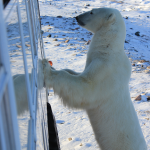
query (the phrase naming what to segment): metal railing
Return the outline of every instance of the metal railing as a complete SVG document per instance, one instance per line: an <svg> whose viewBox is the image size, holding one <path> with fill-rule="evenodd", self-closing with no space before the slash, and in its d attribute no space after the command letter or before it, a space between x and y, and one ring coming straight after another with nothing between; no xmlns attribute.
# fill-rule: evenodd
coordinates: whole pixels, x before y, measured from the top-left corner
<svg viewBox="0 0 150 150"><path fill-rule="evenodd" d="M37 120L37 103L39 102L40 104L38 116L41 126L42 133L43 137L42 145L45 150L49 150L48 139L47 123L46 110L46 102L48 101L47 94L47 90L43 88L41 91L38 91L38 86L37 77L38 67L37 63L39 57L43 59L45 56L44 52L42 35L41 34L40 17L38 1L36 0L25 0L24 4L26 7L25 11L27 15L27 23L29 31L29 37L31 52L32 65L31 78L31 82L29 78L28 67L27 62L26 45L23 27L23 23L20 8L20 4L18 0L11 0L8 4L4 9L3 1L0 0L0 149L5 150L13 150L11 149L17 150L21 149L21 146L19 138L19 131L18 127L17 114L15 102L15 97L11 70L10 63L8 44L9 37L7 34L7 26L10 24L7 24L7 20L9 20L9 17L13 11L15 7L17 11L18 22L19 26L18 33L20 37L21 45L20 47L22 51L24 72L26 84L27 96L29 109L30 119L29 117L28 131L27 150L35 150L37 142L37 128L36 124Z"/></svg>

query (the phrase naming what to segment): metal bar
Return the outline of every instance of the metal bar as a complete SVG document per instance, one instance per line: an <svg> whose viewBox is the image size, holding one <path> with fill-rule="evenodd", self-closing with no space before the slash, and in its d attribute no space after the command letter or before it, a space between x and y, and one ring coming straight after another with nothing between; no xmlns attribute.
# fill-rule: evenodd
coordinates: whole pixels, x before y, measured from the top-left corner
<svg viewBox="0 0 150 150"><path fill-rule="evenodd" d="M42 101L40 101L41 103L41 109L42 113L40 114L42 114L41 118L42 122L41 127L42 125L42 129L43 133L42 131L43 137L44 150L48 150L49 149L48 146L49 145L48 142L48 133L46 136L45 122L46 122L45 119L45 114L43 108L44 110L43 106ZM41 95L40 96L41 98ZM47 119L46 118L46 120L47 120Z"/></svg>
<svg viewBox="0 0 150 150"><path fill-rule="evenodd" d="M34 15L33 4L32 0L29 0L30 4L31 17L32 19L33 29L32 27L33 35L34 35L36 35L35 28L35 19ZM36 40L35 36L34 37L34 43L35 49L34 50L34 54L37 55L37 51Z"/></svg>
<svg viewBox="0 0 150 150"><path fill-rule="evenodd" d="M4 69L2 66L1 69L0 81L1 85L0 83L0 105L1 103L3 94L6 88L6 86L8 82L9 78L8 73L7 75L4 71Z"/></svg>
<svg viewBox="0 0 150 150"><path fill-rule="evenodd" d="M8 93L10 105L10 110L11 114L10 115L13 120L12 121L12 129L13 127L12 133L14 138L14 142L16 149L16 150L20 150L21 149L20 145L19 134L17 118L17 112L14 93L14 89L12 79L10 67L10 63L9 58L10 60L8 53L8 49L7 44L8 46L7 39L6 30L3 12L3 5L2 0L0 0L0 31L1 32L0 37L0 60L5 69L6 73L7 74L9 79L8 80L8 86L7 90L8 88ZM5 138L5 136L2 136L2 138Z"/></svg>
<svg viewBox="0 0 150 150"><path fill-rule="evenodd" d="M21 38L22 50L24 63L25 75L26 83L27 93L29 106L30 114L31 118L33 118L32 104L31 91L29 79L29 76L27 66L27 62L25 50L25 45L23 33L22 22L21 17L20 13L21 15L20 10L19 4L18 2L17 9L18 13L18 17L20 32Z"/></svg>
<svg viewBox="0 0 150 150"><path fill-rule="evenodd" d="M1 111L0 114L0 134L1 146L2 150L7 150L6 146L7 144L6 143L4 130L2 129L4 129L3 125L3 121L1 115Z"/></svg>
<svg viewBox="0 0 150 150"><path fill-rule="evenodd" d="M28 22L27 20L29 29L29 33L30 37L29 35L30 39L31 48L32 56L32 61L34 69L36 65L35 66L34 55L34 50L33 37L31 26L31 18L29 12L28 0L25 0L26 6L26 8L27 12L26 10L27 14L27 18Z"/></svg>
<svg viewBox="0 0 150 150"><path fill-rule="evenodd" d="M32 120L31 119L32 119L31 117L29 121L28 124L28 141L27 150L32 150Z"/></svg>

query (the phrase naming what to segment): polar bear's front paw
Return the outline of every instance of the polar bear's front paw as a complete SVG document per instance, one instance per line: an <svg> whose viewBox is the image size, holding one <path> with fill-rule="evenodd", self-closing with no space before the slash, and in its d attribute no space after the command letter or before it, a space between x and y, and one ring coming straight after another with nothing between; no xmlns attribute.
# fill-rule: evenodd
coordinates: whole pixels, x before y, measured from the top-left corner
<svg viewBox="0 0 150 150"><path fill-rule="evenodd" d="M51 67L47 59L43 59L42 61L43 67L44 68Z"/></svg>
<svg viewBox="0 0 150 150"><path fill-rule="evenodd" d="M49 87L51 82L51 67L47 59L43 59L42 61L43 67L43 71L45 84L48 88Z"/></svg>
<svg viewBox="0 0 150 150"><path fill-rule="evenodd" d="M43 59L42 62L43 66L43 70L44 74L47 74L51 69L51 67L47 59Z"/></svg>

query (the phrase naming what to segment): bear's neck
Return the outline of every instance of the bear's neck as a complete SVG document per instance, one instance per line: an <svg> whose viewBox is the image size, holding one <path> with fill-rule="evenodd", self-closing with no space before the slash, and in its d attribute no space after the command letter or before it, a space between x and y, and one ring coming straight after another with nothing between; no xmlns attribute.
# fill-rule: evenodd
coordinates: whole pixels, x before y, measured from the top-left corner
<svg viewBox="0 0 150 150"><path fill-rule="evenodd" d="M97 58L102 59L107 57L108 58L110 57L116 53L117 53L118 56L118 53L124 53L124 42L122 38L123 37L115 36L118 35L110 31L110 33L111 33L113 34L105 33L102 31L103 32L98 32L95 34L94 35L91 41L87 55L86 65L85 68L91 63L91 61L96 59Z"/></svg>
<svg viewBox="0 0 150 150"><path fill-rule="evenodd" d="M124 49L124 41L122 37L119 37L117 32L115 31L108 31L106 32L102 29L95 33L92 39L89 47L89 51L95 52L99 52L98 51L102 53L104 52L105 53L111 53L112 50L113 54L115 52L117 52Z"/></svg>

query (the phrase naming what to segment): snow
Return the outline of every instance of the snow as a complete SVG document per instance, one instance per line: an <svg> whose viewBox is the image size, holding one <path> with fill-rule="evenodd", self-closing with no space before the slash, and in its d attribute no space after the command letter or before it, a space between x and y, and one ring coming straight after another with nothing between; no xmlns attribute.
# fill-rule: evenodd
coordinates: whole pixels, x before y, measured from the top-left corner
<svg viewBox="0 0 150 150"><path fill-rule="evenodd" d="M53 62L53 66L57 69L61 69L66 68L72 69L78 72L82 72L84 68L86 56L88 45L85 45L87 41L91 39L92 35L87 31L78 26L74 18L77 15L96 7L109 7L116 8L120 10L125 22L127 35L126 37L125 50L127 55L130 59L132 64L134 65L132 69L132 74L130 82L130 87L131 97L136 111L138 115L141 127L149 149L150 149L150 123L149 119L150 115L150 105L148 101L147 102L147 97L150 93L150 80L149 69L146 68L150 65L150 47L149 43L150 37L149 38L150 33L149 29L150 25L149 11L150 5L150 1L140 1L142 0L134 1L114 1L100 1L96 0L90 1L86 0L78 1L68 1L63 0L59 1L40 1L40 8L42 28L43 32L44 46L47 58ZM53 95L53 92L50 92L49 101L51 103L53 111L55 115L58 128L59 135L61 147L62 150L91 149L99 149L94 137L92 129L88 118L86 114L83 110L71 110L67 108L62 105L58 98ZM135 97L142 94L142 101L134 101ZM140 36L135 35L136 32L140 32ZM145 60L145 62L141 63L140 60ZM52 37L47 37L50 33ZM57 16L62 16L62 18L58 18ZM69 39L68 43L64 42ZM69 138L73 138L70 142ZM60 44L59 47L55 45ZM90 6L86 5L90 3ZM55 38L58 41L54 41Z"/></svg>
<svg viewBox="0 0 150 150"><path fill-rule="evenodd" d="M110 1L88 0L77 1L69 0L64 0L58 1L40 1L40 10L42 29L44 31L43 36L45 53L47 58L53 62L54 68L58 69L62 69L67 68L72 69L78 72L82 72L84 68L85 64L86 55L88 48L87 41L91 39L92 36L90 32L78 26L77 22L75 21L74 17L80 14L85 11L91 10L92 8L103 7L108 7L117 8L121 13L124 19L126 26L126 35L125 51L127 55L130 59L133 65L132 70L132 74L129 86L130 86L131 97L136 111L138 115L139 121L145 138L147 143L148 149L150 150L150 105L147 100L147 96L150 95L150 73L148 68L146 67L150 66L150 47L149 43L150 39L150 33L149 29L150 25L150 20L149 16L150 12L150 1L143 0L119 1L114 0ZM86 114L83 110L71 110L63 106L60 101L58 97L54 96L52 90L50 91L49 101L52 107L56 120L60 140L61 150L70 150L87 149L92 150L99 149L94 137L94 135L88 118ZM142 101L136 101L134 100L136 96L142 94ZM135 35L136 32L139 32L140 36ZM65 43L66 40L69 40L69 43ZM50 33L52 37L47 37ZM139 60L146 60L142 62ZM69 140L70 137L73 140ZM56 17L61 16L63 17Z"/></svg>
<svg viewBox="0 0 150 150"><path fill-rule="evenodd" d="M138 116L141 127L149 150L150 150L150 102L146 100L150 93L150 43L149 45L150 37L150 1L146 0L126 0L122 1L114 0L101 1L97 0L51 0L49 1L39 0L41 20L45 53L47 58L53 62L53 68L60 69L68 68L78 72L82 72L85 66L86 55L89 45L86 43L91 40L92 34L88 31L80 27L75 20L74 17L86 11L99 7L108 7L117 8L121 13L124 19L126 26L126 34L125 51L131 62L132 66L132 73L129 85L130 87L131 98ZM61 150L94 150L99 149L92 130L87 114L82 110L74 110L64 107L57 96L54 96L52 88L49 92L49 103L51 104L56 120L60 142ZM18 116L20 131L22 150L27 148L27 129L29 116L26 112L23 116L19 117ZM12 70L12 74L22 73L24 69L17 71L21 69L23 64L20 62L22 58L18 47L17 50L12 53L11 49L10 53ZM30 48L26 46L28 57L28 64L29 68L33 68L30 65L31 61L30 52ZM29 44L28 33L24 31L26 44ZM142 95L142 101L135 101L135 96ZM20 45L20 39L16 38L17 45ZM15 34L18 34L17 28L13 27ZM22 15L24 15L23 10L25 9L22 5ZM134 35L137 31L140 36ZM9 31L7 36L11 36ZM10 42L10 48L12 47Z"/></svg>

